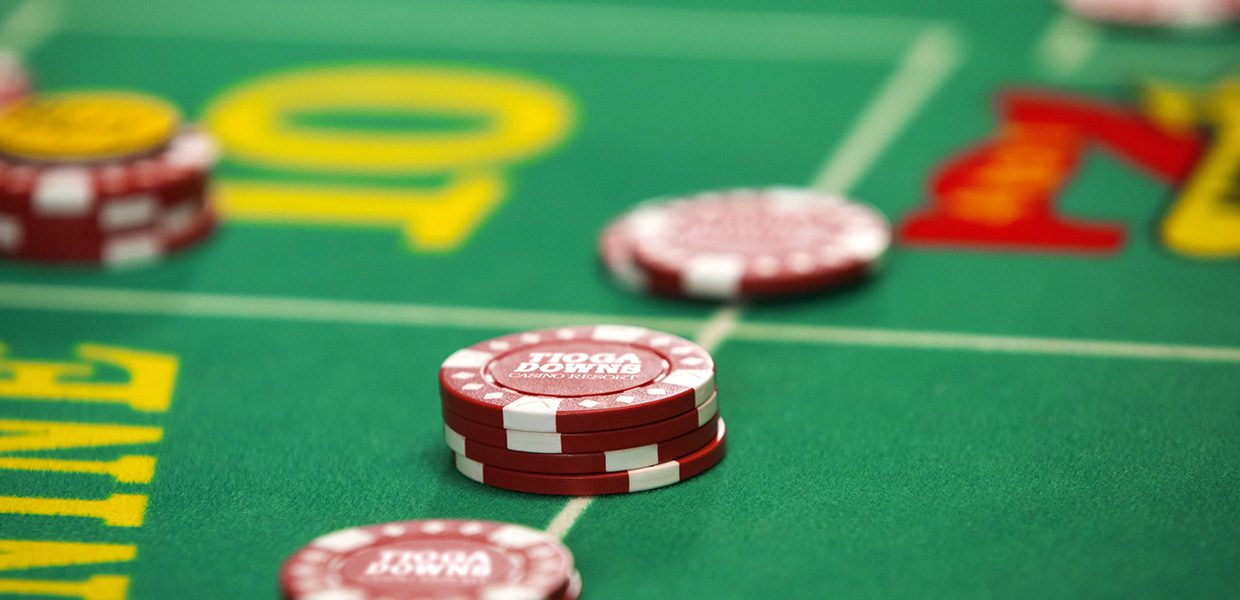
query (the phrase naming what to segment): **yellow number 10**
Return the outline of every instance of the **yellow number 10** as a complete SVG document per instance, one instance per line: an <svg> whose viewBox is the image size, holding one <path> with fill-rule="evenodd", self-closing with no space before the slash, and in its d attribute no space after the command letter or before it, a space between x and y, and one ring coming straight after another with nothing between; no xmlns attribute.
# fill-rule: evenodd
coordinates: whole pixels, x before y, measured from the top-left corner
<svg viewBox="0 0 1240 600"><path fill-rule="evenodd" d="M430 174L445 182L434 188L385 185L316 185L247 179L220 181L220 205L228 218L286 222L403 227L411 247L441 251L455 248L503 199L507 191L506 172L511 166L550 150L568 134L573 122L573 105L564 93L548 84L508 74L470 69L392 65L315 68L268 76L230 91L215 100L207 110L206 125L217 137L231 160L260 167L305 173L380 178ZM466 124L462 127L417 130L328 127L313 124L312 118L332 115L417 117L452 119Z"/></svg>

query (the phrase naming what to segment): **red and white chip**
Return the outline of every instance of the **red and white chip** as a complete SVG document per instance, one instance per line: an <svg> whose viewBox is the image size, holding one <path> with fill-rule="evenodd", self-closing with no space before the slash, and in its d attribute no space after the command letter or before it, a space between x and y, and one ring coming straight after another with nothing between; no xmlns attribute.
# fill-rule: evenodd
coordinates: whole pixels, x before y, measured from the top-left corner
<svg viewBox="0 0 1240 600"><path fill-rule="evenodd" d="M280 572L281 587L288 600L338 599L363 600L417 599L434 600L544 600L569 597L580 592L579 575L575 574L572 553L552 535L519 525L484 521L450 520L428 520L390 523L342 530L319 537L287 559Z"/></svg>
<svg viewBox="0 0 1240 600"><path fill-rule="evenodd" d="M1065 7L1074 13L1088 19L1125 25L1156 27L1196 27L1226 24L1240 19L1240 1L1236 0L1062 0Z"/></svg>
<svg viewBox="0 0 1240 600"><path fill-rule="evenodd" d="M36 163L0 156L0 204L20 206L36 217L50 219L94 217L107 207L109 202L125 202L137 197L159 196L164 190L207 180L219 155L214 139L203 131L189 129L180 133L152 155L115 161L82 164L64 163Z"/></svg>
<svg viewBox="0 0 1240 600"><path fill-rule="evenodd" d="M814 190L791 188L766 188L709 192L681 199L643 204L632 214L628 224L634 262L645 275L650 290L671 295L714 300L795 294L831 287L858 279L872 270L887 251L891 241L891 226L882 214L867 206Z"/></svg>
<svg viewBox="0 0 1240 600"><path fill-rule="evenodd" d="M93 223L84 224L76 220L46 220L17 217L0 204L0 256L15 258L37 262L101 266L111 268L122 268L145 264L202 242L213 232L218 220L208 190L202 190L179 198L176 202L155 205L141 225L118 231L100 231L93 228Z"/></svg>
<svg viewBox="0 0 1240 600"><path fill-rule="evenodd" d="M445 442L455 453L484 464L515 470L555 474L579 474L611 472L629 470L651 466L680 457L706 445L716 435L719 419L718 415L701 427L690 432L661 442L616 450L596 452L549 454L515 451L502 447L489 445L468 438L445 424Z"/></svg>
<svg viewBox="0 0 1240 600"><path fill-rule="evenodd" d="M724 458L726 433L724 421L720 419L715 437L705 446L676 459L648 467L617 472L574 475L565 475L529 472L506 469L476 461L459 454L454 454L454 466L464 475L481 483L515 491L540 494L581 496L638 492L668 486L697 476L718 464Z"/></svg>
<svg viewBox="0 0 1240 600"><path fill-rule="evenodd" d="M445 360L440 369L440 389L445 409L476 423L499 429L549 433L611 430L649 424L693 411L711 398L715 390L715 365L709 353L698 345L677 336L639 327L619 325L591 325L518 333L491 339L455 352Z"/></svg>
<svg viewBox="0 0 1240 600"><path fill-rule="evenodd" d="M520 452L552 455L605 452L655 444L687 434L703 427L718 414L717 398L713 396L694 410L663 420L628 428L598 431L562 433L519 431L480 424L445 409L443 415L445 424L466 438L491 446Z"/></svg>

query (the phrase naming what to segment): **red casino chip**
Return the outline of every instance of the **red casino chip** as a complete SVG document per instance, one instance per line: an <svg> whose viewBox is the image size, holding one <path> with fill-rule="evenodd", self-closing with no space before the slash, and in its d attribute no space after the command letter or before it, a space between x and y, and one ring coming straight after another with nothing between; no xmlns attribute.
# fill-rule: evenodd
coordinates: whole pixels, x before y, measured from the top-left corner
<svg viewBox="0 0 1240 600"><path fill-rule="evenodd" d="M698 345L677 336L638 327L615 325L593 325L519 333L488 340L454 353L445 360L440 369L441 396L446 409L472 421L495 428L544 433L601 431L649 424L694 410L711 398L715 390L714 362L709 353ZM648 440L614 447L625 447L657 441Z"/></svg>
<svg viewBox="0 0 1240 600"><path fill-rule="evenodd" d="M167 190L206 181L217 158L217 149L211 137L202 131L185 130L155 153L146 157L94 163L41 163L0 157L0 206L16 207L37 218L97 219L102 227L107 225L105 213L111 202L126 202L143 197L159 198Z"/></svg>
<svg viewBox="0 0 1240 600"><path fill-rule="evenodd" d="M1086 19L1122 25L1152 27L1196 27L1221 25L1237 21L1240 17L1240 1L1234 0L1062 0L1063 5L1072 12Z"/></svg>
<svg viewBox="0 0 1240 600"><path fill-rule="evenodd" d="M570 593L580 594L580 577L575 575L572 553L552 535L523 526L498 522L455 520L428 520L391 523L341 530L319 537L287 559L280 572L281 587L288 600L309 600L333 598L355 600L435 599L468 600L520 599L547 600L572 597Z"/></svg>
<svg viewBox="0 0 1240 600"><path fill-rule="evenodd" d="M467 477L484 484L509 490L537 494L583 496L637 492L671 485L699 475L719 463L725 454L725 425L720 419L716 437L709 444L688 455L649 467L612 473L580 475L559 475L523 472L501 468L479 462L454 453L454 463L457 469Z"/></svg>
<svg viewBox="0 0 1240 600"><path fill-rule="evenodd" d="M0 218L10 222L24 233L19 239L9 240L5 246L10 252L21 251L20 245L47 242L65 242L71 245L97 241L103 238L153 226L166 211L191 201L201 205L208 192L208 180L205 175L161 181L157 186L136 193L106 197L82 214L39 214L31 202L0 199Z"/></svg>
<svg viewBox="0 0 1240 600"><path fill-rule="evenodd" d="M634 262L647 278L649 288L658 294L715 300L797 294L836 286L859 279L875 269L891 243L891 226L882 214L871 208L833 195L805 189L770 188L711 192L677 200L664 201L637 212L630 223Z"/></svg>
<svg viewBox="0 0 1240 600"><path fill-rule="evenodd" d="M477 423L447 410L443 414L445 424L466 438L484 444L515 451L550 455L605 452L654 444L690 433L706 425L718 412L717 400L713 397L692 411L664 420L629 428L590 432L564 433L531 432L498 428Z"/></svg>
<svg viewBox="0 0 1240 600"><path fill-rule="evenodd" d="M112 268L122 268L150 262L198 244L210 236L217 223L215 212L209 201L192 199L161 209L151 226L125 231L117 234L68 237L53 226L31 228L11 220L0 212L0 255L38 262L104 266Z"/></svg>
<svg viewBox="0 0 1240 600"><path fill-rule="evenodd" d="M719 418L715 417L699 428L687 434L662 442L636 447L604 452L557 454L547 454L520 452L476 442L445 426L445 440L450 448L457 454L478 462L505 469L553 474L580 474L624 471L656 465L688 454L708 444L717 434Z"/></svg>

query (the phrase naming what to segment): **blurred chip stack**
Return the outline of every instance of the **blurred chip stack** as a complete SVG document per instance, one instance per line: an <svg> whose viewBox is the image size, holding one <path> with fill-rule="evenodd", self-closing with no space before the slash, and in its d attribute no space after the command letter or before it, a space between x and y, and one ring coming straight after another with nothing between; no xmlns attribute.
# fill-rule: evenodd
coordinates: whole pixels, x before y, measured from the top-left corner
<svg viewBox="0 0 1240 600"><path fill-rule="evenodd" d="M207 134L183 123L179 111L163 99L129 92L79 92L24 97L0 108L0 255L29 261L114 267L149 262L200 242L208 237L217 222L211 204L210 175L216 159L216 146Z"/></svg>

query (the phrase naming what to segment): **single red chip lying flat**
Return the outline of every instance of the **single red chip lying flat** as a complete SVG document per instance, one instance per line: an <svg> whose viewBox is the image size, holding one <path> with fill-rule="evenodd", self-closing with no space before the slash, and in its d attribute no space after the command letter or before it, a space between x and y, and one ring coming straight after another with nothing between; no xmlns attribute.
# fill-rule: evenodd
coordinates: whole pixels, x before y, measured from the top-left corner
<svg viewBox="0 0 1240 600"><path fill-rule="evenodd" d="M702 427L717 414L718 408L715 395L710 400L690 411L665 420L629 428L590 432L560 433L534 432L505 429L480 424L452 412L445 407L443 414L445 424L466 438L484 444L527 453L554 454L604 452L654 444L687 434Z"/></svg>
<svg viewBox="0 0 1240 600"><path fill-rule="evenodd" d="M454 453L454 464L462 474L481 483L515 491L542 494L581 496L635 492L667 486L697 476L722 461L725 450L725 424L720 420L715 439L702 448L686 456L667 462L644 468L611 473L579 475L559 475L524 472L501 468L479 462Z"/></svg>
<svg viewBox="0 0 1240 600"><path fill-rule="evenodd" d="M573 583L575 573L571 552L552 535L519 525L484 521L446 520L427 520L374 525L343 530L321 536L288 558L281 569L280 580L283 592L291 600L347 599L352 600L494 600L498 599L545 600L570 597L580 592L580 582Z"/></svg>
<svg viewBox="0 0 1240 600"><path fill-rule="evenodd" d="M686 455L706 445L715 437L719 420L717 416L703 426L687 434L662 442L636 447L604 452L557 454L546 454L514 451L473 441L445 425L445 440L450 448L457 454L482 463L506 469L554 474L578 474L622 471L651 466Z"/></svg>
<svg viewBox="0 0 1240 600"><path fill-rule="evenodd" d="M712 397L715 390L714 363L709 353L698 345L677 336L638 327L618 325L592 325L535 331L502 336L455 352L445 360L440 369L440 389L445 409L475 422L497 428L543 433L600 431L649 424L694 410ZM616 447L625 447L657 441L649 440Z"/></svg>
<svg viewBox="0 0 1240 600"><path fill-rule="evenodd" d="M635 209L626 222L626 234L632 240L632 260L645 277L649 290L663 294L713 300L797 294L831 287L856 280L873 270L890 246L891 226L882 214L868 206L814 190L790 188L761 189L740 189L705 193L681 199L648 202Z"/></svg>

